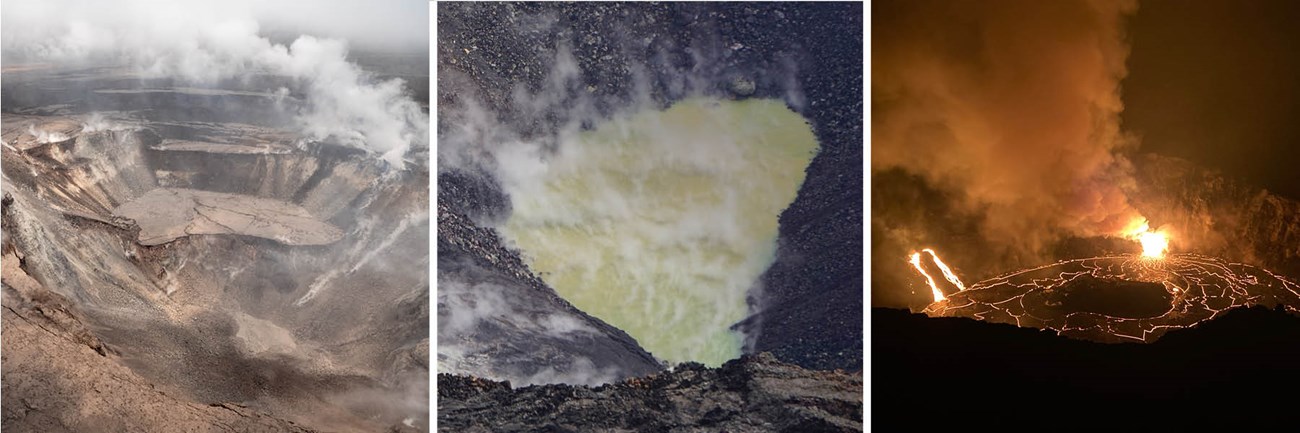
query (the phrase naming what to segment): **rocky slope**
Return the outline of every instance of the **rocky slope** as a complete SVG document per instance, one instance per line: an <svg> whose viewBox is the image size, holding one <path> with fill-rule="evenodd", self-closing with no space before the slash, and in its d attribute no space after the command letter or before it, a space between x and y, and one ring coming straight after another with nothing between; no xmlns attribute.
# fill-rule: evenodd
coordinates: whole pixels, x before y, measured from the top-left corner
<svg viewBox="0 0 1300 433"><path fill-rule="evenodd" d="M844 369L854 371L862 369L863 248L863 152L862 57L862 41L861 4L841 4L831 7L807 7L788 12L789 28L781 26L794 45L809 51L806 63L800 66L799 83L809 104L801 111L809 119L822 149L807 168L807 176L794 202L781 214L777 258L760 280L751 307L755 313L738 327L757 333L757 337L747 349L751 352L769 351L782 360L815 369Z"/></svg>
<svg viewBox="0 0 1300 433"><path fill-rule="evenodd" d="M617 432L640 431L675 432L853 432L862 430L862 375L836 371L814 371L778 361L771 354L762 353L731 361L716 369L706 368L698 364L682 364L672 370L598 387L553 385L512 388L511 384L463 376L440 374L438 378L438 413L440 430L471 432Z"/></svg>
<svg viewBox="0 0 1300 433"><path fill-rule="evenodd" d="M8 265L3 268L3 336L4 342L3 425L6 430L42 432L125 431L150 432L190 431L197 432L309 432L313 430L235 403L202 404L158 389L146 379L113 360L111 349L85 327L79 314L67 299L46 289L16 264L22 261L8 249L4 258Z"/></svg>
<svg viewBox="0 0 1300 433"><path fill-rule="evenodd" d="M45 399L49 408L100 399L108 412L59 410L51 420L5 417L5 429L45 431L45 426L109 425L108 430L166 431L170 418L155 413L174 411L178 421L194 407L220 414L273 413L288 430L370 431L423 425L427 418L429 288L428 267L428 165L411 163L399 171L362 152L332 143L303 141L271 116L244 116L273 106L240 107L249 96L239 86L257 86L258 79L229 84L232 88L136 92L140 87L169 84L123 79L101 69L67 71L56 69L5 81L3 126L5 291L29 278L51 295L4 297L4 306L27 318L22 309L68 312L88 341L97 341L105 356L74 358L70 347L23 344L9 337L11 317L6 316L4 356L4 374L6 411L12 401ZM231 429L272 431L276 419ZM140 387L159 389L167 397L137 396ZM123 373L103 376L80 373L107 369ZM50 394L41 385L60 377ZM104 386L122 387L122 394L106 393ZM44 363L45 356L69 360Z"/></svg>

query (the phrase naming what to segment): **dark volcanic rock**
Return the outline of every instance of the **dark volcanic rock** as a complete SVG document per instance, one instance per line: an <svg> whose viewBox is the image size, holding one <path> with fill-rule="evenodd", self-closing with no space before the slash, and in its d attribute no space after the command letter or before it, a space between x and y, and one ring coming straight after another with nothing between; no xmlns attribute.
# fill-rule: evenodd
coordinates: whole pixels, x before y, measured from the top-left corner
<svg viewBox="0 0 1300 433"><path fill-rule="evenodd" d="M558 385L534 386L512 389L509 384L462 376L439 374L438 414L440 430L470 432L596 431L715 432L861 432L862 402L861 374L813 371L778 361L768 353L759 353L731 361L716 369L705 368L697 364L683 364L671 371L597 387Z"/></svg>
<svg viewBox="0 0 1300 433"><path fill-rule="evenodd" d="M437 173L439 203L446 203L450 211L466 216L477 222L484 223L503 221L509 216L511 205L509 198L494 181L490 175L451 169Z"/></svg>
<svg viewBox="0 0 1300 433"><path fill-rule="evenodd" d="M807 177L795 200L781 216L777 259L761 279L757 305L761 310L741 325L758 326L758 336L750 351L770 351L780 359L810 368L860 370L862 357L863 178L862 75L861 4L842 4L833 6L800 8L786 12L792 23L789 36L809 50L810 64L800 74L800 83L807 96L808 106L801 112L810 119L822 148L807 170Z"/></svg>
<svg viewBox="0 0 1300 433"><path fill-rule="evenodd" d="M1271 431L1289 425L1293 399L1288 396L1300 382L1294 371L1300 360L1300 318L1282 311L1258 307L1231 310L1220 317L1192 328L1173 331L1151 344L1104 344L1059 337L1048 332L958 318L933 318L892 309L873 309L872 320L873 427L883 431L968 429L974 424L994 422L1001 431L1047 431L1093 427L1131 431L1198 431L1216 426L1250 430L1250 426L1273 426L1260 431Z"/></svg>
<svg viewBox="0 0 1300 433"><path fill-rule="evenodd" d="M823 20L856 21L861 15L861 5L678 3L553 3L542 2L496 3L457 2L440 6L438 13L439 107L455 106L467 97L475 97L514 126L536 126L532 132L545 132L563 122L556 110L570 108L580 95L594 95L595 110L606 113L628 104L638 92L646 91L652 99L665 105L696 92L726 93L734 80L742 78L753 82L753 96L782 98L790 91L796 109L803 105L802 91L787 81L808 62L805 43L812 42L797 35L825 25ZM541 111L516 106L512 100L517 86L534 92L546 86L555 59L560 52L571 52L582 77L581 82L564 83L551 106ZM846 65L857 60L857 81L861 81L861 29L859 21L856 33L837 34L844 41L858 44L857 51L836 51ZM854 77L846 77L841 90L860 101L861 88L851 89ZM439 132L443 130L450 117L440 118ZM643 82L649 89L635 88Z"/></svg>

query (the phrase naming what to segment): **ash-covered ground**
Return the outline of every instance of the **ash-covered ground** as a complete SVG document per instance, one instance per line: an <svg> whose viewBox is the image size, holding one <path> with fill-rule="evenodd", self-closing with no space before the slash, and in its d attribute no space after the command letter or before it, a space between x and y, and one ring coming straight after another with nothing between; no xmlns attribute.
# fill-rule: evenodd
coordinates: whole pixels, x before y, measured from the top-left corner
<svg viewBox="0 0 1300 433"><path fill-rule="evenodd" d="M6 431L424 431L428 429L429 332L429 171L425 138L403 144L398 154L371 148L338 130L320 134L304 129L303 116L322 115L316 79L266 70L198 84L187 77L144 73L135 64L17 64L6 50L3 97L3 426ZM330 59L334 66L362 72L355 81L332 83L362 93L393 85L402 116L427 117L427 70L425 55L355 55ZM393 81L382 71L399 71L404 81Z"/></svg>
<svg viewBox="0 0 1300 433"><path fill-rule="evenodd" d="M860 401L844 396L860 391L861 350L862 34L861 4L618 3L614 4L456 3L439 5L438 64L439 368L461 376L440 375L439 425L527 431L546 428L571 431L659 428L697 431L736 428L740 431L859 431ZM507 240L500 229L516 211L505 174L518 167L502 150L525 145L541 162L561 160L568 137L595 129L611 118L642 109L662 109L689 97L724 99L774 98L807 119L820 146L792 203L781 212L772 261L748 289L748 315L730 326L745 338L744 353L770 352L712 369L697 365L672 370L625 331L574 306L528 266L529 256ZM745 369L781 370L780 379L731 374ZM769 385L779 390L772 393L746 391ZM606 421L602 414L627 413ZM845 369L847 374L811 371ZM511 388L491 380L509 380Z"/></svg>

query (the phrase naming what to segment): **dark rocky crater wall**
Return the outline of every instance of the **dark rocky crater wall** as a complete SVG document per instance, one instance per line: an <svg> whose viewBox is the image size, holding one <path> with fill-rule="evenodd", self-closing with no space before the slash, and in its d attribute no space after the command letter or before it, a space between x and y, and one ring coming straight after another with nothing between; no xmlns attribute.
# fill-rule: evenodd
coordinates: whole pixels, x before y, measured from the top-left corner
<svg viewBox="0 0 1300 433"><path fill-rule="evenodd" d="M614 384L591 387L558 384L512 389L510 384L466 376L438 375L438 404L440 428L452 431L480 432L579 431L665 431L698 432L729 431L830 432L861 431L862 409L862 375L836 371L815 371L777 361L769 352L730 361L716 370L692 363L682 364L675 369Z"/></svg>
<svg viewBox="0 0 1300 433"><path fill-rule="evenodd" d="M527 271L515 251L503 248L492 227L510 217L510 200L494 175L491 141L530 140L553 144L558 131L578 125L582 128L647 99L659 108L698 93L721 98L776 97L809 120L821 148L812 162L795 201L781 215L776 259L750 291L750 317L734 326L750 337L745 352L771 352L779 360L814 369L861 369L862 343L862 49L861 4L552 4L530 3L489 4L451 3L439 7L439 248L440 282L465 276L467 266L487 266L513 279L520 289L537 290L565 310L573 309ZM619 371L618 378L640 375L657 368L622 355L597 366ZM570 52L581 77L575 80L557 80L553 65ZM465 128L486 117L504 128ZM615 330L601 332L602 337L622 341L626 336ZM571 364L577 352L556 358L560 366ZM571 342L556 342L567 348L576 346ZM454 271L441 275L448 264ZM609 327L593 319L599 329ZM462 227L444 232L444 226Z"/></svg>
<svg viewBox="0 0 1300 433"><path fill-rule="evenodd" d="M285 82L275 77L253 77L193 90L171 82L133 78L116 68L42 69L5 77L3 111L4 233L4 429L18 431L365 431L422 429L428 419L428 167L416 157L400 171L356 148L299 139L281 113L283 109L259 91Z"/></svg>

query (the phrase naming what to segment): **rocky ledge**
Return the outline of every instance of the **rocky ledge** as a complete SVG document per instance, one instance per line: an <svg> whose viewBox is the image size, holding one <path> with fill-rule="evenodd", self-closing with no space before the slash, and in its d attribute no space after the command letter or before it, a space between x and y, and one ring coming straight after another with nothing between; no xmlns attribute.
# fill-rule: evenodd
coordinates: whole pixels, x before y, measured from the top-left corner
<svg viewBox="0 0 1300 433"><path fill-rule="evenodd" d="M597 387L575 386L561 384L512 388L509 382L500 382L465 376L442 374L438 376L438 413L440 430L463 432L624 432L631 431L686 432L856 432L862 431L862 374L839 371L814 371L781 362L769 353L759 353L731 361L715 369L692 363L682 364L671 370Z"/></svg>

